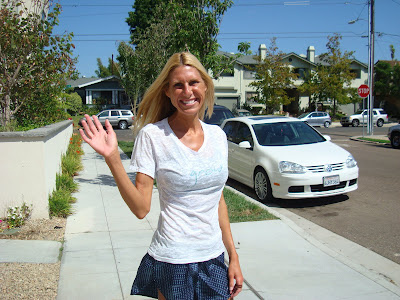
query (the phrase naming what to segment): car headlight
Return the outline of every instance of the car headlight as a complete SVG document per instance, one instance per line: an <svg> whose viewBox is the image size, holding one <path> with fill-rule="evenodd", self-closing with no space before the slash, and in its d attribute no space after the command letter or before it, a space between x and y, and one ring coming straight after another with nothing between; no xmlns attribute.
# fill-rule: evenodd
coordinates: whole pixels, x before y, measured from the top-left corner
<svg viewBox="0 0 400 300"><path fill-rule="evenodd" d="M305 167L299 164L287 161L281 161L279 164L279 171L282 173L286 173L299 174L306 173L306 171L307 171Z"/></svg>
<svg viewBox="0 0 400 300"><path fill-rule="evenodd" d="M346 161L346 165L348 168L352 168L356 166L357 166L357 162L356 161L352 155L349 155Z"/></svg>

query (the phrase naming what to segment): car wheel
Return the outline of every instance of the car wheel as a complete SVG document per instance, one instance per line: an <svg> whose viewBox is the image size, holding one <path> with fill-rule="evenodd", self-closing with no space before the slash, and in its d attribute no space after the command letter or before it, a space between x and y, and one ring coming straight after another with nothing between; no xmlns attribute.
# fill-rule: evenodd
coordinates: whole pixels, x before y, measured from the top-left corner
<svg viewBox="0 0 400 300"><path fill-rule="evenodd" d="M352 121L352 126L354 127L358 127L359 125L359 120L356 119Z"/></svg>
<svg viewBox="0 0 400 300"><path fill-rule="evenodd" d="M400 133L396 132L392 134L391 140L391 144L394 149L400 149Z"/></svg>
<svg viewBox="0 0 400 300"><path fill-rule="evenodd" d="M384 123L385 122L381 119L378 119L377 123L377 127L382 127Z"/></svg>
<svg viewBox="0 0 400 300"><path fill-rule="evenodd" d="M120 121L118 124L118 128L123 130L128 128L128 123L125 121Z"/></svg>
<svg viewBox="0 0 400 300"><path fill-rule="evenodd" d="M268 177L265 171L261 168L257 168L254 175L254 189L256 194L260 201L264 201L269 200L272 198L272 192L270 182Z"/></svg>
<svg viewBox="0 0 400 300"><path fill-rule="evenodd" d="M324 124L325 129L326 128L329 128L330 124L329 120L328 122L327 120Z"/></svg>

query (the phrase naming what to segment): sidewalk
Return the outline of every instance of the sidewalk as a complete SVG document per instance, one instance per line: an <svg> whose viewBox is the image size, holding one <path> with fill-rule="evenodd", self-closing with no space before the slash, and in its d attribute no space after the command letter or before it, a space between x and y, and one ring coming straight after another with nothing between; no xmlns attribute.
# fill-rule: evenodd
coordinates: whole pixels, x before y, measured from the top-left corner
<svg viewBox="0 0 400 300"><path fill-rule="evenodd" d="M232 231L240 258L245 282L244 290L236 299L374 299L400 299L400 278L393 278L400 275L400 266L379 256L374 253L313 224L307 224L306 220L288 215L283 209L268 208L273 213L279 216L281 220L241 223L232 224ZM83 158L84 170L76 179L79 183L81 189L76 195L75 213L68 218L57 299L148 299L143 297L129 295L131 286L141 259L146 251L157 223L159 211L158 191L154 188L151 212L145 219L139 220L131 213L121 198L109 170L102 157L94 152L88 145L83 144L85 154ZM359 262L350 260L360 255L367 261L372 259L371 264L382 263L370 270L368 265L361 266ZM122 153L123 163L128 171L129 159ZM300 227L292 220L302 220L304 227ZM386 280L385 275L394 277ZM313 237L318 236L319 240Z"/></svg>

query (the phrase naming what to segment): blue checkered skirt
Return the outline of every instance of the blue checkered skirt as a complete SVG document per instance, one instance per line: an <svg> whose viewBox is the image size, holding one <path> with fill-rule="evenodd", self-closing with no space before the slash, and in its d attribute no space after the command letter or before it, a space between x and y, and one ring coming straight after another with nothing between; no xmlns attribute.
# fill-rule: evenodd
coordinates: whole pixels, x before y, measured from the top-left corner
<svg viewBox="0 0 400 300"><path fill-rule="evenodd" d="M141 262L135 279L132 286L131 295L141 295L158 299L158 289L167 300L226 300L230 297L228 275L228 269L224 262L224 252L221 255L216 258L204 262L184 264L174 264L162 262L156 260L148 254L144 256Z"/></svg>

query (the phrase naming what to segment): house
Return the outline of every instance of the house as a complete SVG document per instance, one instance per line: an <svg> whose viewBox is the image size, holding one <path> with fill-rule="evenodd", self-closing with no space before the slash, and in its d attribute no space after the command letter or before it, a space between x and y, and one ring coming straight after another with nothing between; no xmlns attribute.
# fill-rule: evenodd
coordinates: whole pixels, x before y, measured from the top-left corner
<svg viewBox="0 0 400 300"><path fill-rule="evenodd" d="M230 109L239 108L246 103L253 107L264 107L264 105L255 102L251 99L257 94L255 88L250 86L250 83L255 80L255 74L250 67L259 63L255 60L253 55L244 55L235 60L233 72L223 74L217 79L213 80L215 87L215 100L216 104L223 105ZM309 106L309 97L299 92L298 88L304 81L304 74L315 69L318 64L323 62L315 54L315 47L309 46L307 50L307 55L299 55L293 52L283 56L283 61L286 62L295 73L299 74L298 79L293 82L293 86L288 91L289 96L295 98L294 102L282 108L282 110L290 113L296 115L301 111L307 110ZM351 61L351 70L357 75L353 81L351 86L357 88L362 84L367 83L368 73L368 66L355 59ZM343 105L339 108L345 113L352 113L360 108L353 104L348 105ZM261 44L258 49L258 53L263 59L266 55L267 45ZM232 53L221 52L221 55L232 57ZM326 105L331 105L330 101L320 103Z"/></svg>
<svg viewBox="0 0 400 300"><path fill-rule="evenodd" d="M103 108L120 107L124 105L131 105L128 97L118 78L114 75L109 77L103 78L87 78L83 77L76 80L71 80L67 81L67 88L72 88L81 96L83 105L101 105Z"/></svg>

